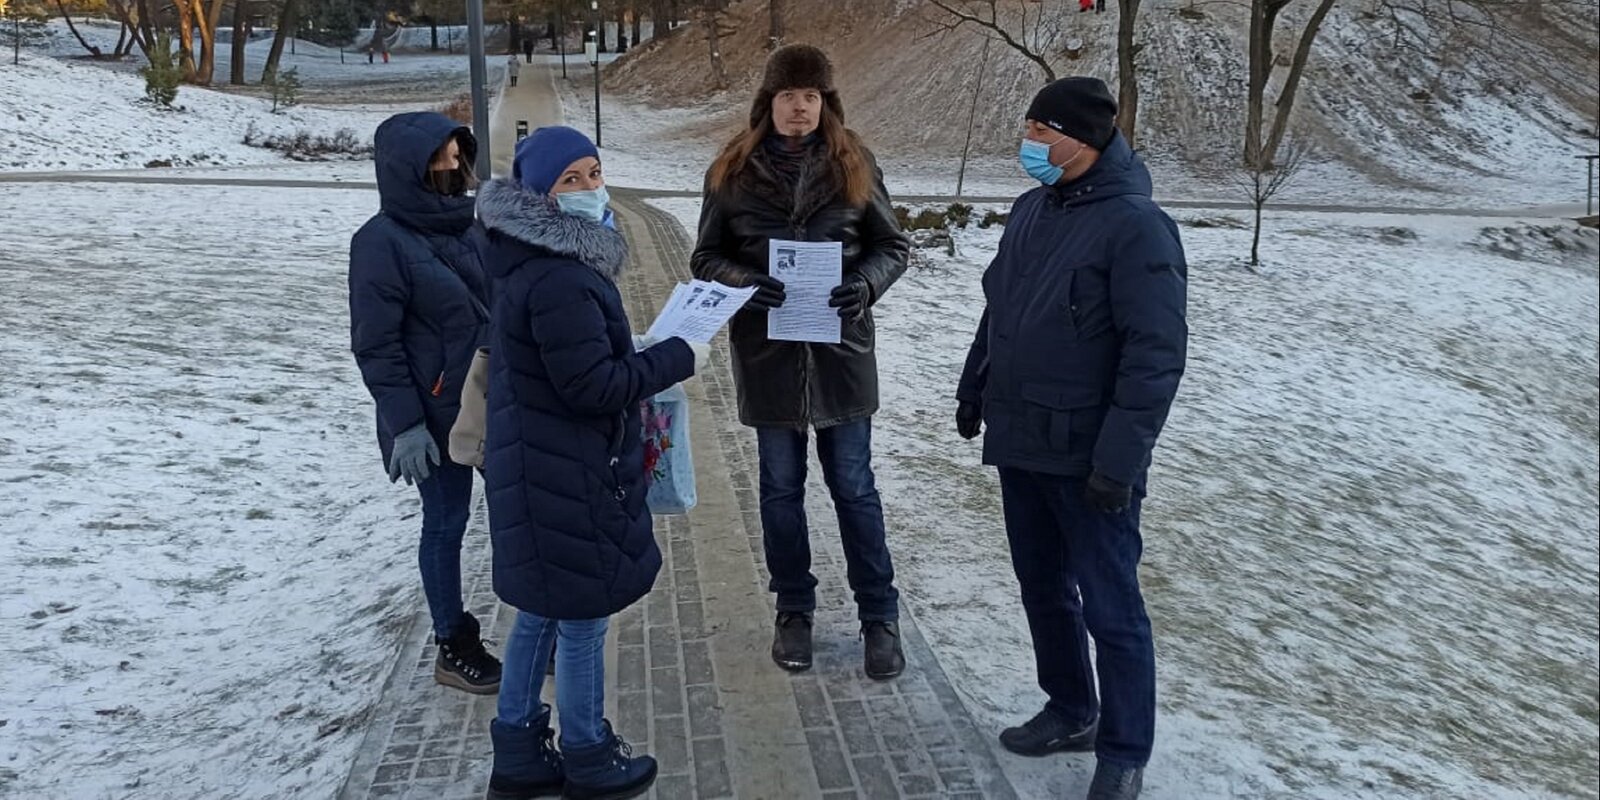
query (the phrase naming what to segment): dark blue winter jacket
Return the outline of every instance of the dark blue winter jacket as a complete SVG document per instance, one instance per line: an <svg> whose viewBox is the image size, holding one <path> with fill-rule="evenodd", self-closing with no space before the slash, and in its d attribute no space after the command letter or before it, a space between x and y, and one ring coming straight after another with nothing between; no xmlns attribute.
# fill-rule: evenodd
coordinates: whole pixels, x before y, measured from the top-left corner
<svg viewBox="0 0 1600 800"><path fill-rule="evenodd" d="M682 339L670 339L636 354L617 283L627 258L626 244L615 229L559 211L545 196L526 191L509 180L487 182L479 195L479 215L489 232L488 267L495 283L484 472L492 538L494 589L507 604L551 619L594 619L616 613L646 595L663 563L647 506L640 401L694 374L694 354Z"/></svg>
<svg viewBox="0 0 1600 800"><path fill-rule="evenodd" d="M1120 483L1140 486L1186 365L1186 262L1176 225L1152 200L1150 174L1119 134L1085 176L1065 185L1037 188L1020 197L1012 210L996 256L983 278L987 305L966 362L957 399L983 404L985 464L1066 476L1084 476L1095 470Z"/></svg>
<svg viewBox="0 0 1600 800"><path fill-rule="evenodd" d="M350 255L349 290L352 347L365 383L376 402L378 438L385 465L396 435L424 421L439 444L440 456L447 458L447 437L457 415L463 383L477 346L487 338L489 286L481 266L486 237L474 222L474 197L444 196L427 188L424 182L432 155L454 135L463 143L463 159L470 159L474 146L469 132L451 119L436 113L407 113L390 118L378 127L374 142L381 210L353 236Z"/></svg>

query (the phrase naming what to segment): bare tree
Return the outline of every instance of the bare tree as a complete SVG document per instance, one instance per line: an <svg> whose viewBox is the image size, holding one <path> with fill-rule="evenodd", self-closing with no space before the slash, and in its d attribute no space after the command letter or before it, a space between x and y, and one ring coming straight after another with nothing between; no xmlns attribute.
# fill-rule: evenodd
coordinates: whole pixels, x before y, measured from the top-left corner
<svg viewBox="0 0 1600 800"><path fill-rule="evenodd" d="M938 33L969 27L979 30L985 37L1002 43L1035 64L1048 82L1056 80L1059 52L1056 43L1064 30L1068 4L1057 0L1017 0L1013 3L1004 3L1000 0L928 0L941 13L933 20ZM1141 0L1118 0L1119 13L1117 45L1119 107L1118 126L1130 145L1136 145L1139 98L1136 69L1137 56L1144 46L1135 42Z"/></svg>
<svg viewBox="0 0 1600 800"><path fill-rule="evenodd" d="M95 58L101 58L103 54L100 48L87 42L77 28L63 0L57 0L57 6L70 31L80 44Z"/></svg>
<svg viewBox="0 0 1600 800"><path fill-rule="evenodd" d="M710 64L712 68L715 88L719 90L727 88L729 82L720 47L721 32L721 12L725 4L725 0L705 0L704 22L707 32Z"/></svg>
<svg viewBox="0 0 1600 800"><path fill-rule="evenodd" d="M1271 165L1244 163L1238 177L1239 187L1243 189L1253 208L1254 218L1250 263L1252 269L1260 265L1259 251L1264 208L1280 191L1295 180L1304 167L1310 151L1300 136L1288 141L1276 163Z"/></svg>
<svg viewBox="0 0 1600 800"><path fill-rule="evenodd" d="M1275 102L1275 116L1270 129L1263 139L1266 95L1276 57L1273 48L1273 33L1279 16L1295 0L1251 0L1251 18L1248 36L1249 57L1244 161L1248 168L1271 168L1290 121L1298 89L1313 45L1323 22L1336 0L1316 0L1317 4L1309 19L1299 33L1296 50Z"/></svg>
<svg viewBox="0 0 1600 800"><path fill-rule="evenodd" d="M277 74L287 35L298 25L298 7L297 0L283 0L274 37L263 72L262 82L268 84L274 83ZM382 25L374 25L375 38L382 33Z"/></svg>
<svg viewBox="0 0 1600 800"><path fill-rule="evenodd" d="M232 27L232 38L230 52L230 85L242 85L246 83L245 69L246 47L250 28L247 0L235 0Z"/></svg>
<svg viewBox="0 0 1600 800"><path fill-rule="evenodd" d="M786 0L769 0L769 17L768 50L775 49L780 46L786 35L786 30L784 17L787 4Z"/></svg>

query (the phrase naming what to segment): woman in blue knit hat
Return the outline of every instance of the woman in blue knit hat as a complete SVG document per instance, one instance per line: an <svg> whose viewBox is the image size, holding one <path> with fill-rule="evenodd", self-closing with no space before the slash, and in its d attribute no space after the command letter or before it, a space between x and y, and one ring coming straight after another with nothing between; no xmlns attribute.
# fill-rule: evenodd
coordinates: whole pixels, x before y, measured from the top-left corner
<svg viewBox="0 0 1600 800"><path fill-rule="evenodd" d="M568 127L546 127L534 132L516 147L512 179L490 180L478 193L478 213L491 238L486 263L496 285L485 451L485 478L493 547L495 591L519 612L507 645L496 719L490 725L495 754L488 797L499 800L560 794L573 800L633 797L647 790L656 776L654 759L634 756L603 717L604 647L608 618L642 598L651 588L662 563L646 503L640 401L694 375L706 363L707 346L672 338L637 352L617 284L627 261L627 246L613 225L598 151L585 135ZM553 647L558 663L555 678L560 724L559 754L540 693Z"/></svg>

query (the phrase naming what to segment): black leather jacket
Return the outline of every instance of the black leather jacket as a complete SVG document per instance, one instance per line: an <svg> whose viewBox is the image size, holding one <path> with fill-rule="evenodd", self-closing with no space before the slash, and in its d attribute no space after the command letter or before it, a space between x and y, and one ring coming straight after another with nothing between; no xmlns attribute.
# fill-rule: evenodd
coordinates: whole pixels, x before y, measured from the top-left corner
<svg viewBox="0 0 1600 800"><path fill-rule="evenodd" d="M909 241L899 227L879 170L873 161L874 190L865 207L850 206L828 168L826 148L818 144L793 177L778 172L765 148L756 148L744 170L714 192L707 183L692 264L694 276L735 286L748 285L752 275L769 273L769 239L842 243L845 280L855 273L867 280L874 304L908 267ZM818 344L768 340L766 312L742 310L729 327L741 423L753 427L824 428L872 416L879 406L874 323L870 309L856 320L844 322L840 344Z"/></svg>

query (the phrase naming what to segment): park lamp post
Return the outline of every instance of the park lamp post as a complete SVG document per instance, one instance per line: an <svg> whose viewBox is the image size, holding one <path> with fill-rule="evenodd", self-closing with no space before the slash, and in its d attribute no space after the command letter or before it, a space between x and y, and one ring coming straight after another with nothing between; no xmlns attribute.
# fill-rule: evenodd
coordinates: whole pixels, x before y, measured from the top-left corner
<svg viewBox="0 0 1600 800"><path fill-rule="evenodd" d="M599 19L598 8L598 0L591 0L590 4L595 26L590 32L588 39L585 45L587 57L594 71L595 138L595 144L597 148L602 147L600 100L600 63L598 45L598 27L601 23Z"/></svg>
<svg viewBox="0 0 1600 800"><path fill-rule="evenodd" d="M484 21L483 0L467 0L468 22L468 44L473 120L472 132L477 144L474 170L482 181L491 177L493 164L487 100L487 70L484 34Z"/></svg>

